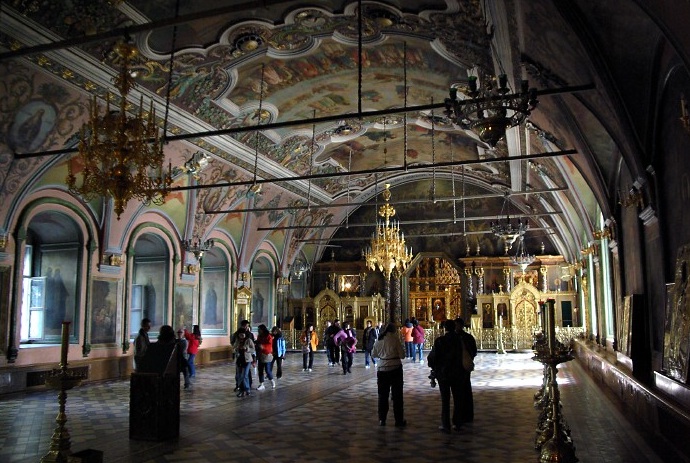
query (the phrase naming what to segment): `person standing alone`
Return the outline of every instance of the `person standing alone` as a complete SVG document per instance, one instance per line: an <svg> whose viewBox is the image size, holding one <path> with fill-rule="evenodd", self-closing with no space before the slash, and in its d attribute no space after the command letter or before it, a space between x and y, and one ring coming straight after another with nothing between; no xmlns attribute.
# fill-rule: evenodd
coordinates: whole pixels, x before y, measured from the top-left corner
<svg viewBox="0 0 690 463"><path fill-rule="evenodd" d="M198 352L199 346L202 340L199 325L194 325L192 333L184 329L184 336L186 339L188 344L187 351L188 355L189 373L190 378L195 378L196 374L195 363L195 358Z"/></svg>
<svg viewBox="0 0 690 463"><path fill-rule="evenodd" d="M385 427L389 406L389 397L392 396L395 427L405 427L407 423L404 419L403 400L403 373L402 360L405 356L405 352L399 338L394 324L389 323L379 336L372 350L372 356L379 359L377 366L378 409L379 425Z"/></svg>
<svg viewBox="0 0 690 463"><path fill-rule="evenodd" d="M151 328L151 322L149 318L145 318L141 320L140 329L136 338L134 342L134 368L137 369L137 364L144 356L147 350L150 345L150 340L148 334Z"/></svg>
<svg viewBox="0 0 690 463"><path fill-rule="evenodd" d="M463 366L462 357L463 351L461 338L455 331L456 323L452 320L446 320L443 325L445 330L445 334L436 339L433 347L428 357L428 366L434 370L441 396L441 425L438 429L444 433L450 433L452 423L454 430L459 431L462 423L462 408L461 385L466 372ZM451 393L453 398L453 412L451 421L450 408Z"/></svg>
<svg viewBox="0 0 690 463"><path fill-rule="evenodd" d="M461 380L460 391L462 405L460 418L461 422L472 422L474 417L473 396L471 382L471 372L465 368L465 374ZM477 353L477 347L475 338L469 333L464 330L465 324L462 318L456 318L456 332L460 337L462 341L462 346L473 360Z"/></svg>
<svg viewBox="0 0 690 463"><path fill-rule="evenodd" d="M363 344L365 355L365 368L370 368L370 357L372 362L375 368L376 366L376 362L375 358L371 355L373 347L378 337L378 332L377 328L373 327L371 321L369 320L365 329L363 333Z"/></svg>

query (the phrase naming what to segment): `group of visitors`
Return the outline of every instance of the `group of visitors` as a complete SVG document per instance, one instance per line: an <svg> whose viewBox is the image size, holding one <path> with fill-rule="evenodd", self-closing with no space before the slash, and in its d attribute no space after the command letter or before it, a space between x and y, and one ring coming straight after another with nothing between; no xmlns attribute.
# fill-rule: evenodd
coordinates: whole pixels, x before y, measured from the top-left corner
<svg viewBox="0 0 690 463"><path fill-rule="evenodd" d="M340 320L337 319L332 322L327 322L324 332L323 341L327 354L328 362L329 366L334 366L339 363L342 365L343 375L350 373L353 364L357 343L356 333L348 321L344 321L341 327ZM307 372L311 372L313 368L313 357L318 345L318 338L314 330L313 324L308 324L302 336L303 366L303 371Z"/></svg>
<svg viewBox="0 0 690 463"><path fill-rule="evenodd" d="M256 389L262 391L266 389L265 380L269 381L273 390L277 385L276 379L282 378L282 365L286 352L286 345L285 340L279 327L275 326L269 331L267 326L263 324L259 325L257 337L255 338L248 320L242 320L238 329L231 337L231 343L235 351L236 377L236 384L235 391L238 397L246 397L251 395L251 390L253 377L252 372L253 366L258 377L259 384ZM276 373L274 377L274 365Z"/></svg>
<svg viewBox="0 0 690 463"><path fill-rule="evenodd" d="M427 358L432 386L437 382L441 396L441 432L459 431L464 423L472 422L474 417L473 399L470 376L474 366L473 360L477 353L476 341L473 336L465 331L463 318L443 321L445 334L437 338ZM403 360L410 359L414 362L423 363L424 328L413 318L405 321L399 332L394 324L389 322L384 329L380 321L376 326L368 319L363 335L366 368L373 364L377 370L378 414L380 427L386 425L390 399L393 403L393 413L396 427L405 427L403 400ZM286 352L286 343L281 331L276 325L269 331L265 324L258 326L258 335L254 337L248 320L242 320L238 329L230 338L235 353L237 397L251 396L253 366L260 382L256 390L266 390L265 381L269 381L272 388L276 388L276 379L282 378L282 365ZM329 366L342 365L343 375L350 373L357 344L356 332L346 320L341 324L338 319L327 323L322 341L326 349ZM190 379L196 376L194 360L202 339L199 326L195 324L191 333L184 327L177 330L177 339L172 327L165 325L159 329L158 343L177 343L179 369L183 373L185 390L190 387ZM302 335L303 372L313 372L314 357L319 341L313 324L308 324ZM141 321L141 328L134 342L135 367L142 365L144 357L151 344L148 335L152 322L146 318ZM454 406L451 414L451 395Z"/></svg>

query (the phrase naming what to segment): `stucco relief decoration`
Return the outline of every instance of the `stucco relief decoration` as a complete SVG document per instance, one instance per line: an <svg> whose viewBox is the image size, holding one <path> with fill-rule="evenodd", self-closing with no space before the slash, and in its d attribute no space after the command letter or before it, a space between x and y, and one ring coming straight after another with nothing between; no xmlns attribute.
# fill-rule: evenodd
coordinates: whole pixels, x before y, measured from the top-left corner
<svg viewBox="0 0 690 463"><path fill-rule="evenodd" d="M230 207L245 190L240 190L241 186L227 186L208 189L199 190L198 195L198 202L206 212ZM239 175L237 170L233 169L225 169L218 163L212 163L205 171L206 175L205 184L211 185L241 181L250 179L248 177Z"/></svg>
<svg viewBox="0 0 690 463"><path fill-rule="evenodd" d="M0 113L0 132L5 134L4 142L10 150L0 155L0 191L2 195L14 193L23 185L27 177L40 166L55 160L55 158L39 157L15 160L12 153L32 153L37 151L64 148L62 141L76 131L79 122L88 110L67 89L52 83L45 83L35 80L36 76L25 67L15 63L3 62L0 66L0 75L4 75L5 97Z"/></svg>
<svg viewBox="0 0 690 463"><path fill-rule="evenodd" d="M667 350L669 357L667 362L668 368L667 375L683 383L687 383L690 354L690 283L689 279L690 265L690 244L686 244L679 250L677 259L673 297L673 305L671 311L671 327L669 339L669 345Z"/></svg>

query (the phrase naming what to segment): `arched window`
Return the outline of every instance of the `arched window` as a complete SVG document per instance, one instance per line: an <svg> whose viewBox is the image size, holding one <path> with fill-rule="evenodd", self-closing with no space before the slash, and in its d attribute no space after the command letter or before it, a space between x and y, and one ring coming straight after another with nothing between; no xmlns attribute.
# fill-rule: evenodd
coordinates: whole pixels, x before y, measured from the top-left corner
<svg viewBox="0 0 690 463"><path fill-rule="evenodd" d="M251 287L252 291L251 316L251 323L254 328L263 323L270 327L273 322L273 292L273 269L269 260L265 257L259 257L254 262L252 268L252 280Z"/></svg>
<svg viewBox="0 0 690 463"><path fill-rule="evenodd" d="M82 259L83 239L82 232L72 218L60 212L41 212L32 218L28 224L23 267L22 305L20 334L22 343L56 343L61 341L62 321L74 322L78 318L80 302L81 263ZM77 330L75 322L70 327L72 337L76 336Z"/></svg>
<svg viewBox="0 0 690 463"><path fill-rule="evenodd" d="M205 253L202 262L201 276L199 282L201 295L200 316L200 324L204 334L228 334L228 303L230 291L229 282L230 267L224 253L216 247Z"/></svg>
<svg viewBox="0 0 690 463"><path fill-rule="evenodd" d="M138 333L142 318L149 318L151 322L151 332L157 332L161 326L168 323L168 309L167 299L169 284L169 269L170 261L168 247L161 237L152 233L145 233L137 238L134 247L134 253L130 308L130 337L134 338Z"/></svg>

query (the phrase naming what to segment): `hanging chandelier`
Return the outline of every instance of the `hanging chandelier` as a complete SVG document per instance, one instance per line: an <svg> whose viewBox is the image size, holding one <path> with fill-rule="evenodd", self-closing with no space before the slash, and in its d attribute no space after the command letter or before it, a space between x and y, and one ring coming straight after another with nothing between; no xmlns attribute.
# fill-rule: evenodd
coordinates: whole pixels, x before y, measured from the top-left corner
<svg viewBox="0 0 690 463"><path fill-rule="evenodd" d="M378 214L385 219L377 222L376 228L372 235L370 246L365 249L363 254L367 267L373 270L379 270L389 279L393 270L397 268L400 271L404 271L412 257L412 253L411 248L406 248L405 243L404 234L400 231L399 222L392 221L391 218L395 215L396 211L389 203L391 196L389 188L391 184L385 184L385 189L382 194L385 202L379 209Z"/></svg>
<svg viewBox="0 0 690 463"><path fill-rule="evenodd" d="M469 76L467 88L450 87L449 98L445 98L446 116L461 128L474 131L479 137L483 141L493 148L505 135L507 129L521 124L525 119L538 104L536 88L529 88L528 81L522 80L519 93L511 93L507 85L507 78L506 74L499 74L497 83L495 78L485 78L480 86L477 76Z"/></svg>
<svg viewBox="0 0 690 463"><path fill-rule="evenodd" d="M182 246L185 251L194 255L197 261L199 261L203 258L204 254L210 250L214 245L214 240L212 239L202 241L198 235L196 235L191 239L187 239L182 242Z"/></svg>
<svg viewBox="0 0 690 463"><path fill-rule="evenodd" d="M513 222L510 217L510 203L509 194L507 191L504 196L504 200L501 212L501 217L505 210L505 218L501 218L490 223L491 232L498 237L503 240L506 246L506 252L519 237L522 237L529 227L527 221L516 220Z"/></svg>
<svg viewBox="0 0 690 463"><path fill-rule="evenodd" d="M526 247L524 243L524 235L520 235L515 255L511 257L511 262L515 265L519 266L524 274L527 267L534 262L535 256L527 253Z"/></svg>
<svg viewBox="0 0 690 463"><path fill-rule="evenodd" d="M163 150L164 141L156 124L156 116L152 101L148 111L143 110L143 96L140 101L138 114L129 117L127 95L135 87L134 76L129 66L139 53L134 45L123 41L113 47L122 64L120 74L112 80L120 94L119 110L110 110L110 93L106 99L106 111L100 115L95 95L91 104L89 121L82 129L77 156L68 162L68 174L66 182L70 192L89 201L97 197L111 197L114 201L114 210L118 221L128 201L135 198L146 204L162 205L172 182L172 170L169 164L167 174L163 170L164 155ZM81 166L82 183L78 186L73 164Z"/></svg>

